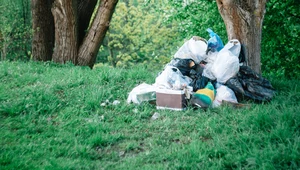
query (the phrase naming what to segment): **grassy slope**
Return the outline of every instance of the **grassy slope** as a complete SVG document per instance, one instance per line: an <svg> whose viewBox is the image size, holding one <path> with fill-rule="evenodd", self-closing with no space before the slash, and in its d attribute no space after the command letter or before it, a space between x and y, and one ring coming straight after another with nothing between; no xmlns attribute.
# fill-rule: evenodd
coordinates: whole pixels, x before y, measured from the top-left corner
<svg viewBox="0 0 300 170"><path fill-rule="evenodd" d="M278 94L270 103L260 104L251 104L251 108L235 110L229 107L222 107L206 111L189 109L182 112L156 110L155 106L146 103L141 105L126 104L127 95L135 86L143 82L154 83L155 77L160 70L156 71L142 66L138 66L129 70L105 67L99 67L93 70L83 67L63 66L50 63L42 63L0 62L0 126L1 130L0 149L0 169L149 169L242 169L300 169L300 109L299 105L300 93L299 80L272 79L273 86L278 90ZM118 105L99 106L107 99L111 102L115 100L122 102ZM154 121L149 120L155 112L160 112L160 118Z"/></svg>

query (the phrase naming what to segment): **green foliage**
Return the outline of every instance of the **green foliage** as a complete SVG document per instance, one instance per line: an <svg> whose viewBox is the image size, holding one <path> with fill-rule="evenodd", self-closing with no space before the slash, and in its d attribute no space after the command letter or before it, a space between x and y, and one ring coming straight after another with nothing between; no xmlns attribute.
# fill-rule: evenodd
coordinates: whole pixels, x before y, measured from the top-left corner
<svg viewBox="0 0 300 170"><path fill-rule="evenodd" d="M273 86L277 89L277 95L270 103L258 104L250 103L251 107L237 110L226 106L204 111L189 108L185 111L178 111L156 110L156 106L146 103L139 105L127 104L126 99L129 92L140 83L145 82L149 84L153 83L158 70L139 65L131 69L123 69L104 66L97 67L92 70L87 67L75 67L71 64L60 65L49 62L42 63L32 62L13 62L1 61L0 66L0 126L1 130L0 151L0 169L166 169L300 169L300 128L299 105L300 87L297 80L271 78ZM100 105L107 100L111 102L118 99L121 103L117 105L109 104L105 106ZM161 116L152 122L151 116L157 111Z"/></svg>
<svg viewBox="0 0 300 170"><path fill-rule="evenodd" d="M218 11L217 5L215 1L206 0L180 1L172 0L167 4L170 5L169 10L165 11L168 13L168 21L176 21L178 26L177 28L180 34L180 39L188 39L195 35L202 37L209 40L209 35L205 29L210 28L220 36L224 43L228 42L227 41L227 37L225 25Z"/></svg>
<svg viewBox="0 0 300 170"><path fill-rule="evenodd" d="M2 0L0 3L0 54L1 60L7 59L12 60L27 60L30 58L31 44L31 27L30 4L30 0L18 0L14 1L6 0Z"/></svg>
<svg viewBox="0 0 300 170"><path fill-rule="evenodd" d="M272 73L277 76L295 77L299 79L300 73L300 44L299 40L300 36L300 17L299 12L300 6L298 1L294 0L286 1L270 0L267 4L266 13L263 26L262 53L262 62L263 64L262 68L264 72Z"/></svg>
<svg viewBox="0 0 300 170"><path fill-rule="evenodd" d="M132 66L138 63L142 63L146 64L150 62L153 63L158 63L165 64L168 58L168 62L176 50L177 45L173 38L177 36L173 24L163 25L163 19L165 14L151 8L157 4L148 2L147 6L143 6L143 1L130 1L126 2L120 1L117 6L111 22L111 26L105 38L104 47L100 49L100 58L100 62L108 62L115 66Z"/></svg>

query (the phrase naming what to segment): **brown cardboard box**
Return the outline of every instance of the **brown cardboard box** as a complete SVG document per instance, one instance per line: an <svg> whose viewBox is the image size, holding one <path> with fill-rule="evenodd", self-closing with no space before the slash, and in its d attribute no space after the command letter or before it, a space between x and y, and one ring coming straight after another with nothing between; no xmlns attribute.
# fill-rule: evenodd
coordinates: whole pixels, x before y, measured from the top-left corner
<svg viewBox="0 0 300 170"><path fill-rule="evenodd" d="M156 108L158 109L162 109L179 110L177 111L185 110L187 106L187 101L186 96L184 90L180 90L162 89L157 89L156 92Z"/></svg>

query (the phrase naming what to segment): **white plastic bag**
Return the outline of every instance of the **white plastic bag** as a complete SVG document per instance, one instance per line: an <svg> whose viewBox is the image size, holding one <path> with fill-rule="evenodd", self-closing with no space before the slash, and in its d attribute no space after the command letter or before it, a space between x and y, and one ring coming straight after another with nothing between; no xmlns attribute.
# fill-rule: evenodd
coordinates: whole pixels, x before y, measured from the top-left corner
<svg viewBox="0 0 300 170"><path fill-rule="evenodd" d="M156 98L156 88L155 86L144 83L143 83L132 89L132 90L129 94L127 99L127 103L130 104L132 102L136 104L139 104L145 101L149 101L157 99Z"/></svg>
<svg viewBox="0 0 300 170"><path fill-rule="evenodd" d="M179 69L175 67L168 65L166 65L166 66L162 72L157 78L156 76L155 85L156 87L163 88L178 90L181 90L188 86L190 84L192 80L188 77L187 76L183 76Z"/></svg>
<svg viewBox="0 0 300 170"><path fill-rule="evenodd" d="M211 71L214 75L219 83L226 83L226 81L237 74L239 70L239 61L238 57L240 52L241 46L239 41L235 39L234 40L230 40L218 54L212 66Z"/></svg>
<svg viewBox="0 0 300 170"><path fill-rule="evenodd" d="M175 52L174 58L187 59L191 59L197 64L199 64L201 61L206 59L206 55L207 45L206 40L197 38L197 36L193 36L190 40L186 41L179 49L176 53Z"/></svg>
<svg viewBox="0 0 300 170"><path fill-rule="evenodd" d="M238 57L240 53L241 49L241 45L239 41L237 39L233 39L229 41L220 52L223 51L227 50L229 51L234 55Z"/></svg>
<svg viewBox="0 0 300 170"><path fill-rule="evenodd" d="M222 103L222 101L226 101L234 103L238 103L237 99L234 92L231 89L224 85L218 84L217 85L216 96L212 106L215 107L217 107L221 105Z"/></svg>
<svg viewBox="0 0 300 170"><path fill-rule="evenodd" d="M212 68L213 64L217 57L218 53L219 52L209 52L207 57L205 61L206 62L208 63L206 64L205 65L205 66L203 70L202 76L204 76L210 79L211 80L215 80L216 78L212 72Z"/></svg>

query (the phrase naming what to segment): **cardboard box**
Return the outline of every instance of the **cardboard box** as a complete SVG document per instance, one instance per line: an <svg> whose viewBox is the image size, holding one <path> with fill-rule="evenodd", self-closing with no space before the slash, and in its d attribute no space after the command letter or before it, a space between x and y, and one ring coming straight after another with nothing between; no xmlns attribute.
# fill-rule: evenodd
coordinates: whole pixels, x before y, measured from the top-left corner
<svg viewBox="0 0 300 170"><path fill-rule="evenodd" d="M179 90L161 89L157 89L156 92L156 108L158 109L162 109L179 110L177 111L185 110L187 106L187 101L186 97L185 92L184 90Z"/></svg>

